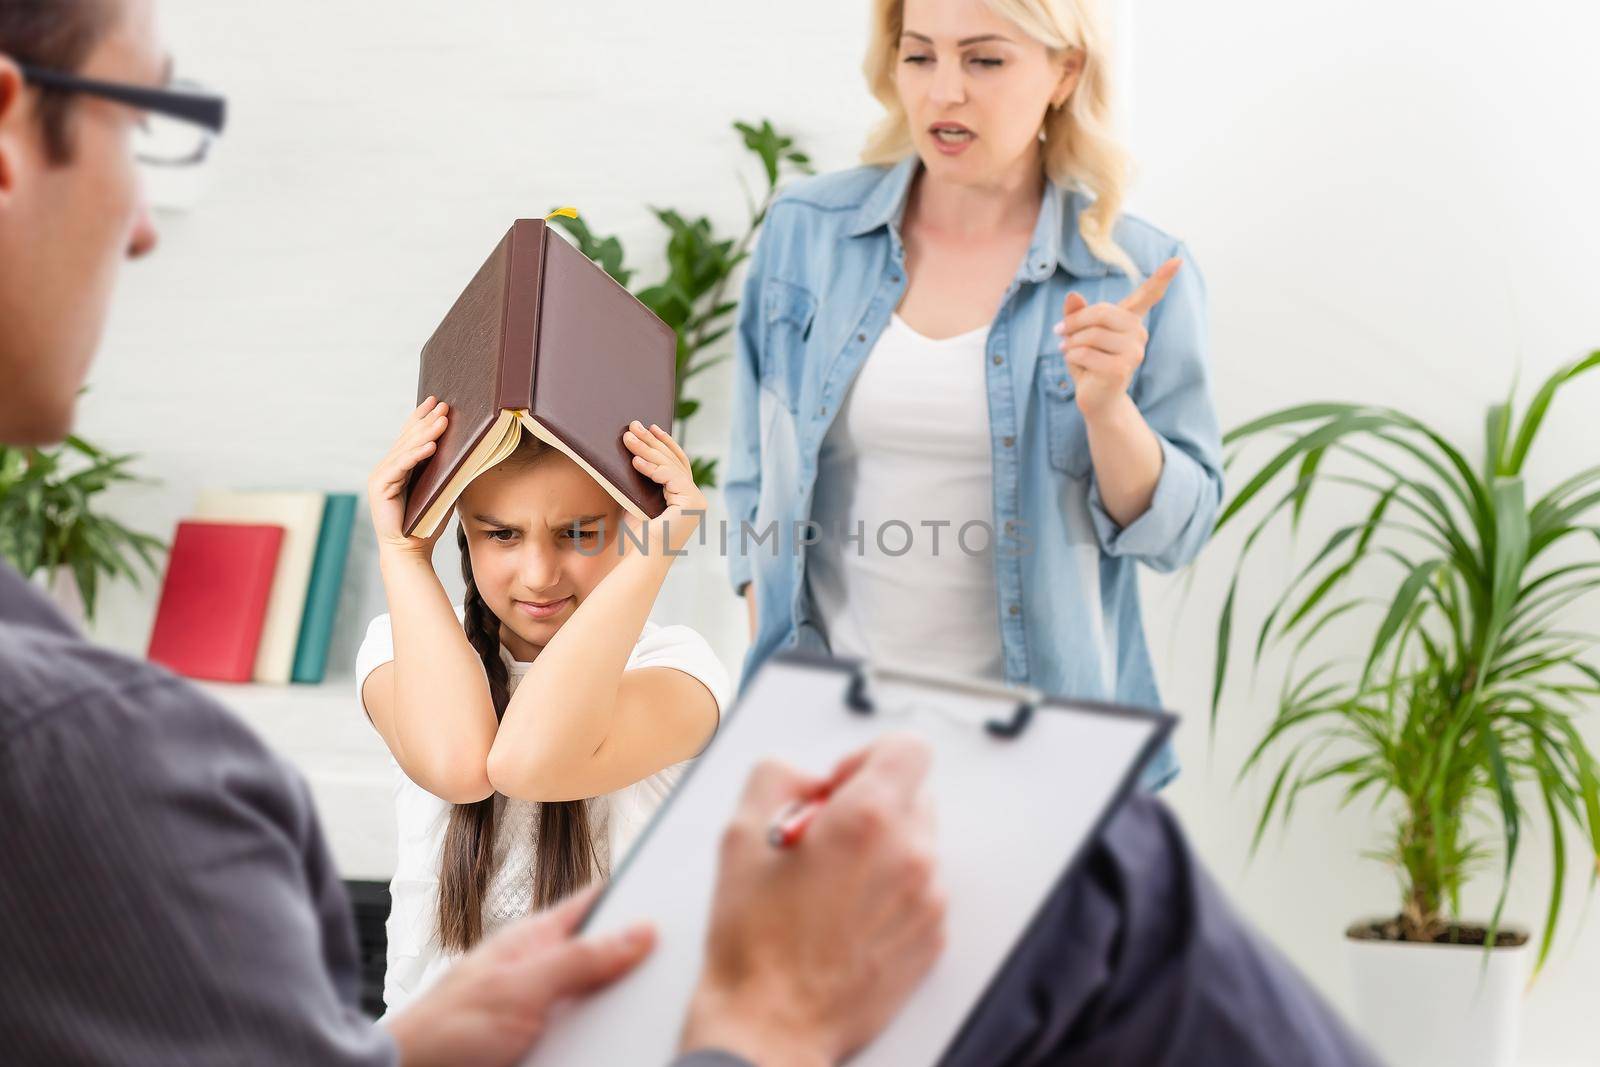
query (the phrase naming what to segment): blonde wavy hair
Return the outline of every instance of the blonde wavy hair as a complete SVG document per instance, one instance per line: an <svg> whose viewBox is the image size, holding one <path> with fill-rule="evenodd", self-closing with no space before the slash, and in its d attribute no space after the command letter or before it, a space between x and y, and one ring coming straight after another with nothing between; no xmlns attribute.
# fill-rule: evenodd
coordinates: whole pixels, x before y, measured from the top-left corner
<svg viewBox="0 0 1600 1067"><path fill-rule="evenodd" d="M1111 134L1109 36L1098 0L984 0L995 13L1010 20L1056 55L1069 48L1082 51L1083 64L1077 85L1064 106L1048 109L1043 125L1043 166L1046 176L1058 185L1077 188L1094 197L1091 205L1078 214L1078 229L1092 253L1136 280L1141 275L1130 256L1112 239L1113 228L1126 194L1130 173L1129 155ZM870 165L893 165L913 152L914 146L907 117L899 101L894 78L903 23L903 0L873 0L872 22L863 70L871 92L887 113L870 134L860 160Z"/></svg>

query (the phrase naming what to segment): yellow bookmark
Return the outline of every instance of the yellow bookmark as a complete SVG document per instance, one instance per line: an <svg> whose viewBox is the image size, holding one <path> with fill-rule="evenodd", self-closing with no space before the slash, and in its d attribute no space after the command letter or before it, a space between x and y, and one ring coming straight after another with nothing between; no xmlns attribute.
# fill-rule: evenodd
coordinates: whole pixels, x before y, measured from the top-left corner
<svg viewBox="0 0 1600 1067"><path fill-rule="evenodd" d="M576 208L568 206L569 207L560 207L553 210L544 217L546 221L558 216L570 218L575 220L579 218L578 212Z"/></svg>

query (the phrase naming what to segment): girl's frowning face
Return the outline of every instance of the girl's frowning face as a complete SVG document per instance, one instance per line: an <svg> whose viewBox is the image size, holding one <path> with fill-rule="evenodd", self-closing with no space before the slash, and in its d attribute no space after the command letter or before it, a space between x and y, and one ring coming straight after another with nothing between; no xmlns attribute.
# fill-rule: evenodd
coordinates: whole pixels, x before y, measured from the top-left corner
<svg viewBox="0 0 1600 1067"><path fill-rule="evenodd" d="M530 661L620 559L615 543L622 525L622 510L615 500L571 459L552 448L530 460L516 454L472 481L456 506L467 539L474 581L481 596L502 624L501 640L516 660Z"/></svg>

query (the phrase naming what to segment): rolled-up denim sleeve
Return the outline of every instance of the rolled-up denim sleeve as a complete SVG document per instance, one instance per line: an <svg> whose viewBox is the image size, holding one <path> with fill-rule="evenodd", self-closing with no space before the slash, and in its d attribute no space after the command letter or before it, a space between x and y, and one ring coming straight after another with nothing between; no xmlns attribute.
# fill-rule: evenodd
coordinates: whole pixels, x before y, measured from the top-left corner
<svg viewBox="0 0 1600 1067"><path fill-rule="evenodd" d="M754 523L761 488L760 409L761 313L760 298L772 212L768 215L769 227L760 238L746 278L738 308L735 335L733 406L732 424L723 489L723 497L730 526L728 557L729 575L734 592L741 595L752 578L751 557L739 532L742 523Z"/></svg>
<svg viewBox="0 0 1600 1067"><path fill-rule="evenodd" d="M1150 314L1145 359L1130 388L1130 394L1161 445L1162 468L1149 508L1129 525L1120 527L1105 509L1097 486L1091 482L1089 500L1091 516L1101 548L1109 555L1134 558L1160 571L1170 571L1193 560L1211 536L1223 494L1220 432L1212 399L1208 355L1205 281L1187 248L1179 243L1170 254L1184 261L1163 299Z"/></svg>

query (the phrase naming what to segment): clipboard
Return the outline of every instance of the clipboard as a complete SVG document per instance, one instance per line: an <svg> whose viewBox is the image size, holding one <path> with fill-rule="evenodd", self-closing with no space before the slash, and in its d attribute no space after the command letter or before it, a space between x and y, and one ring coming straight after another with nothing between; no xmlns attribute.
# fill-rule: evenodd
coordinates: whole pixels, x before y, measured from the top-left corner
<svg viewBox="0 0 1600 1067"><path fill-rule="evenodd" d="M634 1067L671 1062L702 963L721 832L734 810L750 770L761 758L776 757L811 773L826 774L838 760L889 731L915 732L934 747L928 782L936 814L939 879L947 894L947 947L931 972L880 1036L851 1060L851 1067L903 1067L935 1063L959 1039L1057 885L1065 879L1176 723L1166 712L1044 696L1040 691L930 673L874 668L860 661L789 649L770 658L622 862L582 923L584 932L607 934L646 918L658 928L658 946L636 971L605 991L557 1010L523 1067Z"/></svg>

